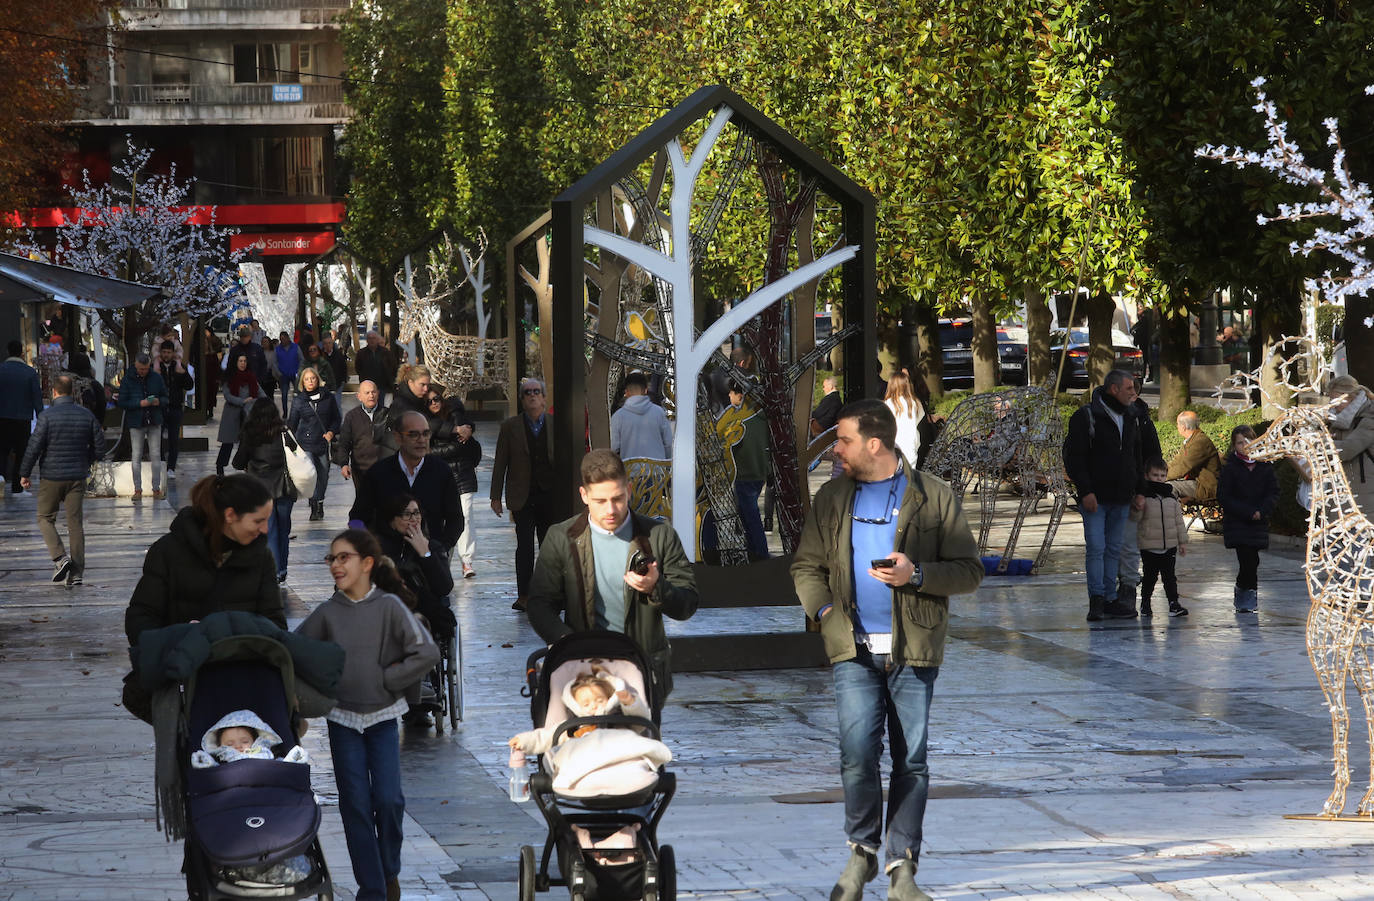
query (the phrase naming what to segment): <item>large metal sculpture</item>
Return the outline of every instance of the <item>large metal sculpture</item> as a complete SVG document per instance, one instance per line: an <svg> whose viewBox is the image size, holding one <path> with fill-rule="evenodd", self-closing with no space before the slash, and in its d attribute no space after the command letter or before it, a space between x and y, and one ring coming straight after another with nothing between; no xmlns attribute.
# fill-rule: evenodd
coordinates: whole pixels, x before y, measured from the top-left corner
<svg viewBox="0 0 1374 901"><path fill-rule="evenodd" d="M1341 819L1350 780L1348 752L1350 720L1346 702L1346 682L1353 681L1364 709L1371 755L1371 782L1355 808L1359 819L1374 819L1374 526L1358 508L1325 420L1326 407L1295 406L1282 411L1262 436L1248 445L1247 452L1255 460L1277 460L1286 456L1304 459L1311 470L1311 505L1307 536L1305 574L1311 603L1306 628L1308 654L1331 716L1335 784L1322 809L1321 819Z"/></svg>
<svg viewBox="0 0 1374 901"><path fill-rule="evenodd" d="M452 307L460 289L466 284L472 284L478 298L479 326L483 313L481 297L488 286L483 282L485 242L481 244L475 260L470 252L444 235L440 245L432 249L425 267L423 287L417 289L409 265L395 276L399 314L398 340L409 343L417 334L421 339L425 361L435 378L448 392L461 398L474 389L496 388L504 395L509 388L506 340L450 333L441 326L442 310ZM451 276L461 265L466 274L456 285Z"/></svg>
<svg viewBox="0 0 1374 901"><path fill-rule="evenodd" d="M743 539L725 466L728 454L700 381L711 369L730 367L720 348L735 335L758 364L744 378L746 395L767 414L783 551L791 551L808 505L802 466L825 446L811 447L806 427L816 362L852 336L863 334L862 349L847 355L849 393L861 397L876 343L872 323L872 198L726 88L703 88L554 201L552 217L551 267L557 337L552 343L555 408L579 408L585 400L591 437L595 444L621 372L631 367L662 376L676 421L671 480L671 515L690 557L697 557L699 509L714 514L723 563L744 562ZM744 190L759 195L768 214L762 271L752 279L757 285L713 319L702 315L699 282L718 225ZM833 298L848 309L851 326L818 345L814 336L815 284L837 268L843 276ZM584 422L576 416L557 420L569 444L580 448ZM561 337L575 327L584 334L589 357ZM818 192L825 195L830 213L824 228L815 226ZM834 243L820 255L812 251L813 226ZM576 467L578 453L561 458L560 466ZM683 148L688 135L699 135L690 152Z"/></svg>
<svg viewBox="0 0 1374 901"><path fill-rule="evenodd" d="M1026 387L973 395L958 404L925 460L924 469L946 480L960 495L973 488L980 501L979 550L988 553L1001 485L1009 485L1018 499L1007 539L1001 550L998 572L1005 572L1014 555L1023 526L1043 497L1052 503L1043 540L1030 568L1035 573L1046 559L1070 497L1061 454L1064 435L1063 423L1052 394L1040 387Z"/></svg>

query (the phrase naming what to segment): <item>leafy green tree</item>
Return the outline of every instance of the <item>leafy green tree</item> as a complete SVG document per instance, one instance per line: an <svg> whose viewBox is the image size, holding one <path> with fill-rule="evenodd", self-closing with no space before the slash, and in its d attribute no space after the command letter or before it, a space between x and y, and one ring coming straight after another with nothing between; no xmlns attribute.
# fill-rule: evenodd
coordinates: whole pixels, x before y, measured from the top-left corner
<svg viewBox="0 0 1374 901"><path fill-rule="evenodd" d="M445 152L445 100L442 82L448 53L444 26L446 0L389 0L383 3L356 3L339 18L347 73L346 94L353 111L340 151L351 173L344 235L347 243L365 259L387 266L414 249L443 221L452 194Z"/></svg>
<svg viewBox="0 0 1374 901"><path fill-rule="evenodd" d="M1254 114L1249 81L1264 74L1293 124L1294 136L1306 147L1322 147L1321 118L1332 114L1344 122L1369 122L1370 102L1361 91L1374 77L1374 57L1367 52L1374 34L1373 10L1359 3L1259 0L1205 5L1185 0L1100 0L1101 59L1109 66L1104 86L1115 105L1114 126L1123 140L1134 181L1133 197L1143 210L1147 231L1144 254L1161 287L1161 419L1175 415L1188 401L1190 351L1187 312L1225 285L1253 292L1260 332L1266 340L1297 330L1302 280L1318 271L1316 262L1291 256L1288 246L1311 229L1303 222L1261 227L1256 214L1273 214L1279 203L1297 199L1294 189L1257 170L1234 171L1194 156L1195 147L1217 143L1263 146L1262 119Z"/></svg>

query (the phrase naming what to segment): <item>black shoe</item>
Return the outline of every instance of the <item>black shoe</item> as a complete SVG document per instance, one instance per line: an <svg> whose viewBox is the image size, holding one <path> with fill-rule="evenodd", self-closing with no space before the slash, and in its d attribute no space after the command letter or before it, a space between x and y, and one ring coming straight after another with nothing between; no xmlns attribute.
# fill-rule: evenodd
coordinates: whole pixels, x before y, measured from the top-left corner
<svg viewBox="0 0 1374 901"><path fill-rule="evenodd" d="M279 584L284 584L287 578L287 572L284 571L277 574L277 580Z"/></svg>
<svg viewBox="0 0 1374 901"><path fill-rule="evenodd" d="M1152 617L1152 605L1150 599L1146 598L1141 600L1139 608L1139 615L1142 617Z"/></svg>
<svg viewBox="0 0 1374 901"><path fill-rule="evenodd" d="M511 606L511 610L524 611L527 609L527 600L524 596L520 596Z"/></svg>
<svg viewBox="0 0 1374 901"><path fill-rule="evenodd" d="M1188 610L1181 605L1178 601L1170 601L1169 606L1169 615L1172 617L1180 617L1188 615Z"/></svg>
<svg viewBox="0 0 1374 901"><path fill-rule="evenodd" d="M64 554L53 561L54 571L51 581L55 584L64 582L71 571L73 563L69 555Z"/></svg>
<svg viewBox="0 0 1374 901"><path fill-rule="evenodd" d="M1086 618L1088 622L1094 622L1101 621L1104 617L1104 611L1105 599L1101 596L1090 596L1089 603L1089 610Z"/></svg>
<svg viewBox="0 0 1374 901"><path fill-rule="evenodd" d="M1106 603L1104 609L1104 613L1111 618L1125 619L1134 618L1138 615L1134 605L1125 603L1118 599L1114 599Z"/></svg>

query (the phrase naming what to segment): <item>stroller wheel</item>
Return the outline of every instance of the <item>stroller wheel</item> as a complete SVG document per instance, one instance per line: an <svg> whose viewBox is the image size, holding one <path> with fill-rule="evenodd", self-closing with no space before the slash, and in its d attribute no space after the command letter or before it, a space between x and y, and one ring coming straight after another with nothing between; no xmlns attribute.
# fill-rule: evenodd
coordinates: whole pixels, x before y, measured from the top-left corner
<svg viewBox="0 0 1374 901"><path fill-rule="evenodd" d="M659 847L658 862L658 896L657 901L676 901L676 879L675 854L671 845L663 845Z"/></svg>
<svg viewBox="0 0 1374 901"><path fill-rule="evenodd" d="M532 846L525 845L520 848L518 879L518 901L534 901L536 889L536 874L535 853Z"/></svg>

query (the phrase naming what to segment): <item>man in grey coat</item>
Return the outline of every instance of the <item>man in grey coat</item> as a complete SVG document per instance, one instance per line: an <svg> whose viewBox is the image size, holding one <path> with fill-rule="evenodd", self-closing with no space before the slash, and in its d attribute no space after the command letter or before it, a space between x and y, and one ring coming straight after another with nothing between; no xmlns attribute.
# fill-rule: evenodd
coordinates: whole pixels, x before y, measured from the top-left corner
<svg viewBox="0 0 1374 901"><path fill-rule="evenodd" d="M20 469L22 486L27 489L31 486L30 475L36 463L40 465L40 483L37 499L37 523L54 565L53 583L65 582L68 587L82 584L84 569L84 528L82 520L86 483L92 465L104 451L105 440L101 426L92 413L73 399L73 382L70 376L60 375L53 380L53 403L38 419L37 427L28 444ZM57 507L64 504L70 543L70 554L65 548L56 528Z"/></svg>

